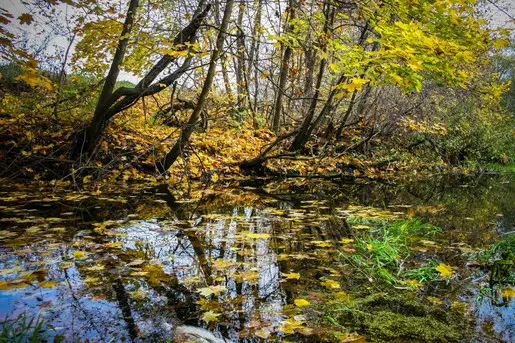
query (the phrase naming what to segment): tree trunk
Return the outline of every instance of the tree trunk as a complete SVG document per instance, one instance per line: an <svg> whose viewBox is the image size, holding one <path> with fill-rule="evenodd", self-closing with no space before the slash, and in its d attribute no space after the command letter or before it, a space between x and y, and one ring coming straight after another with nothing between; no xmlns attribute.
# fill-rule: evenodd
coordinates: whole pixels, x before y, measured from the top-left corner
<svg viewBox="0 0 515 343"><path fill-rule="evenodd" d="M78 136L79 140L74 143L76 143L75 150L72 154L77 156L83 152L90 153L98 140L105 124L105 112L108 107L108 99L112 96L113 92L125 54L133 24L135 15L139 5L139 0L130 0L127 14L113 59L107 76L96 106L93 119L84 132L84 134Z"/></svg>
<svg viewBox="0 0 515 343"><path fill-rule="evenodd" d="M242 27L243 21L244 11L246 7L244 3L240 3L238 11L237 25L236 51L236 69L237 93L238 112L240 112L247 107L247 98L245 83L245 39L244 32Z"/></svg>
<svg viewBox="0 0 515 343"><path fill-rule="evenodd" d="M310 126L312 122L316 109L320 92L321 85L327 62L325 57L321 60L320 64L315 87L315 92L312 99L307 113L289 149L291 151L302 149L308 140L311 133ZM331 1L326 1L324 5L326 7L324 11L325 18L324 27L324 33L327 37L332 26L335 10L331 8ZM326 44L323 42L322 51L325 52Z"/></svg>
<svg viewBox="0 0 515 343"><path fill-rule="evenodd" d="M138 0L131 0L131 6L129 10L122 34L123 39L120 39L110 70L96 108L93 119L87 127L77 135L71 154L71 158L76 158L84 154L91 154L95 147L109 119L121 111L134 105L140 97L156 94L173 83L189 69L192 57L188 56L177 70L158 81L154 82L158 75L172 62L177 59L177 56L165 55L160 59L140 81L135 88L128 88L122 87L113 92L114 87L124 55L133 20L136 7ZM201 0L198 8L190 23L177 34L173 42L174 46L185 46L185 43L193 43L198 29L212 5L208 4L201 10L206 0Z"/></svg>
<svg viewBox="0 0 515 343"><path fill-rule="evenodd" d="M279 79L279 83L277 91L276 99L274 107L272 122L272 127L273 131L277 133L279 130L280 120L283 104L283 97L287 80L289 67L289 62L293 51L290 45L286 45L286 46L281 63L281 67ZM294 19L295 11L293 4L293 0L289 0L287 11L288 11L287 28L285 34L287 34L291 30L291 26L289 23Z"/></svg>
<svg viewBox="0 0 515 343"><path fill-rule="evenodd" d="M189 139L199 118L208 95L216 73L216 67L220 54L223 49L226 33L232 12L234 0L227 0L220 29L217 37L215 50L212 53L208 70L205 81L197 102L196 106L191 115L187 124L182 130L179 138L171 149L157 166L158 170L162 173L168 170L180 155L184 146Z"/></svg>

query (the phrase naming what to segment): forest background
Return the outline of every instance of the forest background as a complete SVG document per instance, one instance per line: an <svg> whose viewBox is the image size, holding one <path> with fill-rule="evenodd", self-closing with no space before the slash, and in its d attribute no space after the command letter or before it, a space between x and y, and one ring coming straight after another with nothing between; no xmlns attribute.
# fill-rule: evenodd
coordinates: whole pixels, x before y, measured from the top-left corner
<svg viewBox="0 0 515 343"><path fill-rule="evenodd" d="M510 10L492 1L461 0L273 1L182 1L142 0L118 1L72 0L12 1L2 4L0 11L0 101L0 177L11 179L52 180L56 185L77 186L102 181L154 180L164 175L172 184L196 178L208 182L244 175L277 175L334 178L347 174L375 178L407 173L480 172L487 170L512 170L515 157L515 49L512 28L515 22Z"/></svg>

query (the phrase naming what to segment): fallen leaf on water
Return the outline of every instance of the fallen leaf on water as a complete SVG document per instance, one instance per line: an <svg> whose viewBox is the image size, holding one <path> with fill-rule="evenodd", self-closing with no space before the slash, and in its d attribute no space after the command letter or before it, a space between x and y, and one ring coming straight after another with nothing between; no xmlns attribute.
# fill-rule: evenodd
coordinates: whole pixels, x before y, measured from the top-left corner
<svg viewBox="0 0 515 343"><path fill-rule="evenodd" d="M327 280L323 282L322 281L321 285L327 288L331 289L340 288L340 283L336 281L332 280Z"/></svg>
<svg viewBox="0 0 515 343"><path fill-rule="evenodd" d="M105 266L101 265L97 265L99 264L86 268L86 269L90 271L100 271L105 269Z"/></svg>
<svg viewBox="0 0 515 343"><path fill-rule="evenodd" d="M300 274L298 273L292 273L286 274L288 273L282 273L283 276L287 278L285 279L300 279Z"/></svg>
<svg viewBox="0 0 515 343"><path fill-rule="evenodd" d="M210 287L198 288L197 290L201 295L207 297L213 294L215 295L219 295L222 292L226 290L226 287L224 286L208 286Z"/></svg>
<svg viewBox="0 0 515 343"><path fill-rule="evenodd" d="M92 277L86 277L83 281L86 283L94 283L100 280L98 279L100 278Z"/></svg>
<svg viewBox="0 0 515 343"><path fill-rule="evenodd" d="M137 266L142 264L145 263L145 260L141 259L137 259L133 261L128 264L128 266Z"/></svg>
<svg viewBox="0 0 515 343"><path fill-rule="evenodd" d="M515 297L515 290L512 286L504 288L501 291L501 293L503 297L507 297L511 298Z"/></svg>
<svg viewBox="0 0 515 343"><path fill-rule="evenodd" d="M452 275L452 267L446 264L441 263L440 265L435 268L438 272L439 271L442 277L448 277Z"/></svg>
<svg viewBox="0 0 515 343"><path fill-rule="evenodd" d="M75 259L84 259L86 257L87 253L83 251L75 251L72 253Z"/></svg>
<svg viewBox="0 0 515 343"><path fill-rule="evenodd" d="M294 302L296 306L300 307L309 306L310 304L310 302L304 299L295 299Z"/></svg>
<svg viewBox="0 0 515 343"><path fill-rule="evenodd" d="M38 284L39 287L48 288L52 288L58 283L55 281L43 281Z"/></svg>
<svg viewBox="0 0 515 343"><path fill-rule="evenodd" d="M265 239L270 238L270 234L264 233L248 233L245 235L249 238L258 239Z"/></svg>
<svg viewBox="0 0 515 343"><path fill-rule="evenodd" d="M208 312L205 312L201 318L201 319L207 323L218 320L218 318L221 314L210 311L206 311Z"/></svg>
<svg viewBox="0 0 515 343"><path fill-rule="evenodd" d="M267 327L264 327L260 329L255 331L254 334L254 335L263 339L266 339L270 337L271 335L271 329Z"/></svg>

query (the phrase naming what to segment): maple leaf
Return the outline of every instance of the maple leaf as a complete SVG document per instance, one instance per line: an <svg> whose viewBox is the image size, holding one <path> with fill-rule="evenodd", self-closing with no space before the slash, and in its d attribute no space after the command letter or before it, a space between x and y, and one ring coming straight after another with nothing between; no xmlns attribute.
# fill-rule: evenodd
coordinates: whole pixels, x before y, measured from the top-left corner
<svg viewBox="0 0 515 343"><path fill-rule="evenodd" d="M27 13L24 13L18 17L20 24L25 24L30 25L33 20L33 16L31 14Z"/></svg>
<svg viewBox="0 0 515 343"><path fill-rule="evenodd" d="M296 306L300 307L309 306L310 304L310 302L304 299L295 299L294 302Z"/></svg>
<svg viewBox="0 0 515 343"><path fill-rule="evenodd" d="M441 264L436 267L435 269L440 272L441 276L444 277L448 277L452 275L452 267L446 264L441 263Z"/></svg>
<svg viewBox="0 0 515 343"><path fill-rule="evenodd" d="M210 311L206 311L208 312L205 312L201 318L201 319L207 323L214 321L213 322L219 321L218 320L218 318L221 314Z"/></svg>
<svg viewBox="0 0 515 343"><path fill-rule="evenodd" d="M358 91L361 90L366 83L370 82L371 81L367 79L357 78L352 78L351 81L351 83L340 86L350 92Z"/></svg>

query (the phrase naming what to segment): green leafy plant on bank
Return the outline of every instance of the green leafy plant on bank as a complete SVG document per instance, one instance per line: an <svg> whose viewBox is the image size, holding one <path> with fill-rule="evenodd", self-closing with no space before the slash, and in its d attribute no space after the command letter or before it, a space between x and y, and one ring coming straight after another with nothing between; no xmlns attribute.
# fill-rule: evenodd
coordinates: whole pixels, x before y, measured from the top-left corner
<svg viewBox="0 0 515 343"><path fill-rule="evenodd" d="M5 320L0 322L0 343L33 343L46 342L48 330L55 330L51 325L46 324L44 320L39 317L29 318L25 312L14 319L9 319L5 318ZM53 342L59 342L62 340L56 337Z"/></svg>

